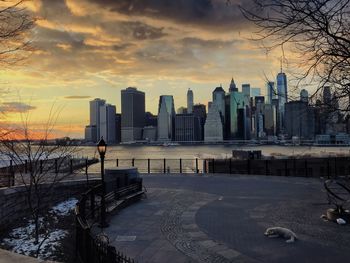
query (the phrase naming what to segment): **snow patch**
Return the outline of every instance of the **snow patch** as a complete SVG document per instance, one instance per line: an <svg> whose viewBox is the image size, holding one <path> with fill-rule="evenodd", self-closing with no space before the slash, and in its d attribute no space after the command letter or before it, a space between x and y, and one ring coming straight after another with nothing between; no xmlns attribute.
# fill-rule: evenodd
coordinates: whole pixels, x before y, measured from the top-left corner
<svg viewBox="0 0 350 263"><path fill-rule="evenodd" d="M52 207L50 212L52 212L57 215L60 216L67 216L75 207L78 201L76 198L72 198L55 205L57 206Z"/></svg>
<svg viewBox="0 0 350 263"><path fill-rule="evenodd" d="M46 234L40 234L38 244L35 244L35 225L33 220L28 220L26 226L13 229L10 233L8 238L4 238L2 241L2 244L8 246L11 251L29 256L36 256L38 248L40 245L40 250L38 254L38 258L42 259L46 259L50 258L56 250L56 249L60 247L60 242L67 234L68 236L68 231L60 229L51 229ZM78 200L74 198L71 198L60 203L51 208L49 214L57 223L57 216L67 216L74 209L76 204ZM43 229L45 223L43 217L39 218L40 229Z"/></svg>

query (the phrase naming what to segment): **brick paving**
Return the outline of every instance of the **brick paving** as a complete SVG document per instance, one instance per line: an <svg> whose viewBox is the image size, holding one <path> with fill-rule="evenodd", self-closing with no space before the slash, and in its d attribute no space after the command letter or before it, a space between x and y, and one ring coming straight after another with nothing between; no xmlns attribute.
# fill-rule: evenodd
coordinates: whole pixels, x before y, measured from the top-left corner
<svg viewBox="0 0 350 263"><path fill-rule="evenodd" d="M323 221L320 217L328 207L322 185L322 180L313 178L272 177L258 176L200 176L178 175L144 175L144 183L148 190L147 198L124 209L110 218L110 227L104 230L109 235L111 243L119 250L140 262L296 262L348 262L350 257L350 227ZM283 239L270 239L263 235L266 227L281 226L292 229L300 239L295 244L286 244Z"/></svg>

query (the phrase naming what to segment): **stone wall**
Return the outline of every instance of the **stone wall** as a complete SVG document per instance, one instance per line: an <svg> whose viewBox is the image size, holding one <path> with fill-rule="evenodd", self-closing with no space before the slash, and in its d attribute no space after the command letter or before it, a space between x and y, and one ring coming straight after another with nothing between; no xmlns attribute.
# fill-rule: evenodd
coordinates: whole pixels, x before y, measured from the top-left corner
<svg viewBox="0 0 350 263"><path fill-rule="evenodd" d="M15 186L17 187L5 188L0 188L0 231L2 231L12 224L20 220L24 217L30 216L30 211L28 207L28 203L26 199L26 193L25 186ZM49 207L53 205L58 202L65 200L72 197L79 197L82 193L88 189L87 185L86 180L73 180L71 181L66 181L58 183L54 188L50 190L48 194L44 197L41 203L44 207ZM89 185L90 187L97 184L100 180L93 180L89 179ZM43 188L45 189L45 184Z"/></svg>

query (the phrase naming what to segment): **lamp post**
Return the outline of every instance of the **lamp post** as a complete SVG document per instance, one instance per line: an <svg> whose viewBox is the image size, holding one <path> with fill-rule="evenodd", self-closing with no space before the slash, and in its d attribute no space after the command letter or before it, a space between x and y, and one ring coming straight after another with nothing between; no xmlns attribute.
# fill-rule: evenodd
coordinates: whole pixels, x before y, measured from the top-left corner
<svg viewBox="0 0 350 263"><path fill-rule="evenodd" d="M101 175L102 187L101 206L101 210L100 223L99 225L101 228L108 227L108 225L106 221L106 210L105 197L106 191L104 177L104 159L107 147L107 145L103 139L103 137L101 137L101 138L97 145L97 149L100 155L101 163Z"/></svg>

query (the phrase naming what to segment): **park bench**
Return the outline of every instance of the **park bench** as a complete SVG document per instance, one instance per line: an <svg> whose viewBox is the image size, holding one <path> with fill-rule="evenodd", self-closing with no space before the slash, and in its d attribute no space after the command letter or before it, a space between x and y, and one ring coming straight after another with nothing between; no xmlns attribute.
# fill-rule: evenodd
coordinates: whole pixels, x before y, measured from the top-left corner
<svg viewBox="0 0 350 263"><path fill-rule="evenodd" d="M324 184L327 193L327 197L329 204L335 205L335 208L329 209L327 211L327 219L333 221L334 221L338 218L342 218L350 224L350 214L346 207L350 202L350 183L349 179L343 178L338 178L336 179L330 179L325 181Z"/></svg>
<svg viewBox="0 0 350 263"><path fill-rule="evenodd" d="M106 204L106 208L107 212L111 212L115 210L117 208L125 204L133 202L141 198L145 193L145 192L142 188L142 180L141 182L137 182L132 184L115 190L110 192L105 195Z"/></svg>

